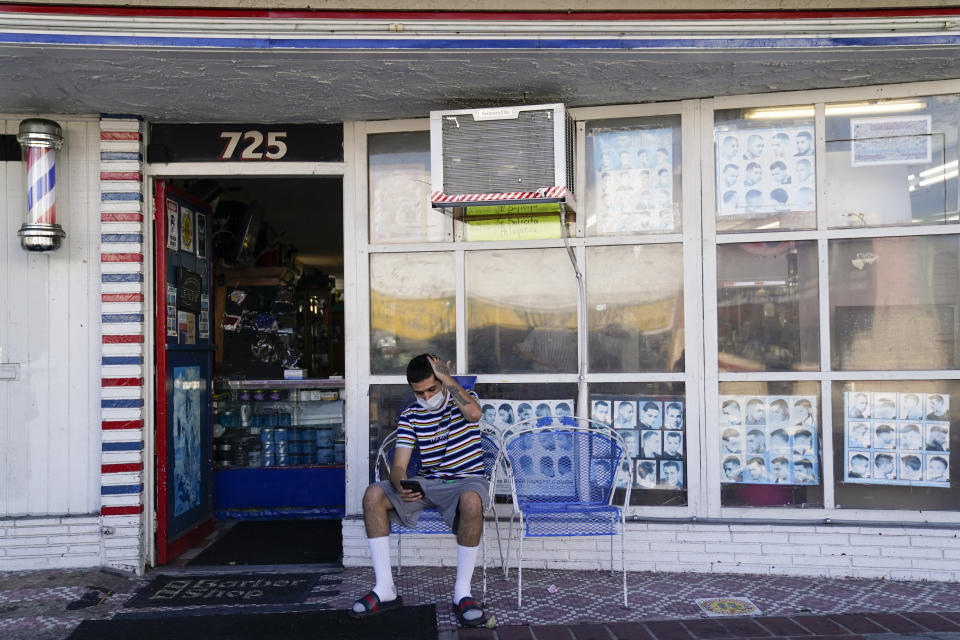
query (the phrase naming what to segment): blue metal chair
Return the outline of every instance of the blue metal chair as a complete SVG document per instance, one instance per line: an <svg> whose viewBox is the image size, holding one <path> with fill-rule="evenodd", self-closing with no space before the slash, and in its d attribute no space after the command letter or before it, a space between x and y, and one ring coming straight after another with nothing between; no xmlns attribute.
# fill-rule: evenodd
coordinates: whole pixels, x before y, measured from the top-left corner
<svg viewBox="0 0 960 640"><path fill-rule="evenodd" d="M492 512L497 534L497 540L502 564L503 554L498 521L493 507L498 465L501 459L502 441L499 430L491 424L480 420L481 444L483 451L484 476L490 484L489 505L488 514ZM443 519L439 511L432 508L424 508L416 526L412 528L395 521L391 518L390 532L397 535L398 542L397 565L397 576L402 574L402 539L404 534L451 534L455 533ZM398 433L394 430L385 438L378 451L375 469L375 481L380 482L382 472L388 479L393 457L393 453ZM485 602L487 588L486 535L481 535L483 593L482 602ZM420 471L420 453L418 448L414 448L407 469L407 477L412 478Z"/></svg>
<svg viewBox="0 0 960 640"><path fill-rule="evenodd" d="M627 593L623 535L625 526L624 507L629 504L630 482L626 483L619 506L613 504L622 462L628 454L622 438L609 426L585 418L565 417L540 417L514 426L504 442L502 454L506 457L513 499L509 541L513 539L514 519L519 521L519 542L517 552L518 586L518 609L522 608L522 575L523 541L524 537L611 536L611 576L613 572L613 536L620 536L621 566L623 577L623 606L627 608Z"/></svg>

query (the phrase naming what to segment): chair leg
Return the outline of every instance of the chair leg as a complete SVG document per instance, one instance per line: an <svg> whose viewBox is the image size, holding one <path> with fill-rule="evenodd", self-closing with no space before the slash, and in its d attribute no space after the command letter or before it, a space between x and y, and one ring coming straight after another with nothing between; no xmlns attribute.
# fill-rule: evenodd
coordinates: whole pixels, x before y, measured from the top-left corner
<svg viewBox="0 0 960 640"><path fill-rule="evenodd" d="M508 578L509 570L509 559L513 536L514 520L516 516L516 513L511 513L510 526L509 526L507 546L506 561L503 566L504 579Z"/></svg>
<svg viewBox="0 0 960 640"><path fill-rule="evenodd" d="M522 608L522 557L523 541L524 537L523 532L523 518L521 514L519 521L520 525L519 539L517 555L518 590L518 595L517 606L519 612Z"/></svg>
<svg viewBox="0 0 960 640"><path fill-rule="evenodd" d="M397 536L398 540L397 563L397 577L401 576L402 572L402 533L398 532Z"/></svg>
<svg viewBox="0 0 960 640"><path fill-rule="evenodd" d="M482 601L481 599L482 606L486 606L487 582L487 571L486 548L486 538L485 531L482 530L481 534L482 540L481 539L482 549ZM485 530L485 522L482 520L482 525Z"/></svg>
<svg viewBox="0 0 960 640"><path fill-rule="evenodd" d="M624 549L625 545L625 520L622 514L621 516L620 528L621 550L621 564L623 580L623 595L624 599L623 604L624 608L628 608L627 593L627 579L625 567L625 553Z"/></svg>
<svg viewBox="0 0 960 640"><path fill-rule="evenodd" d="M498 549L501 562L501 567L505 567L505 559L501 539L499 524L499 519L496 512L495 507L493 510L493 516L497 535ZM508 555L509 553L509 547L508 549Z"/></svg>
<svg viewBox="0 0 960 640"><path fill-rule="evenodd" d="M610 572L611 578L614 574L614 545L616 534L610 536ZM614 530L616 526L614 522Z"/></svg>

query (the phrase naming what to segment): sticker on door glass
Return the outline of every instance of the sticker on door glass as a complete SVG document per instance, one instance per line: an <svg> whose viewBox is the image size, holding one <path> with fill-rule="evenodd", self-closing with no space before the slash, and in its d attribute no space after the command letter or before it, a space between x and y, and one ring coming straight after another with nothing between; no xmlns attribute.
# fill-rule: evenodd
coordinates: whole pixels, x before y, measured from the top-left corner
<svg viewBox="0 0 960 640"><path fill-rule="evenodd" d="M180 222L180 248L186 252L194 253L195 239L194 216L192 211L185 207L181 207Z"/></svg>
<svg viewBox="0 0 960 640"><path fill-rule="evenodd" d="M179 249L179 222L178 207L177 203L171 201L167 201L167 249L175 251Z"/></svg>

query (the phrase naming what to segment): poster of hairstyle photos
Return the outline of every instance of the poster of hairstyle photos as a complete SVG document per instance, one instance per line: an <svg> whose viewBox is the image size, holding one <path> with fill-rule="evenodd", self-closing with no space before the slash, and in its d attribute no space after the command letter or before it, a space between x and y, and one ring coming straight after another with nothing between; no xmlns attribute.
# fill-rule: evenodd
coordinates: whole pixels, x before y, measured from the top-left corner
<svg viewBox="0 0 960 640"><path fill-rule="evenodd" d="M480 398L482 419L498 428L504 437L510 436L515 425L535 417L570 417L574 415L574 400L501 400ZM572 471L572 459L563 455L557 456L545 452L535 461L532 456L525 459L521 457L521 464L529 465L524 471L537 473L544 487L559 486L557 482ZM510 485L505 473L500 473L497 482L496 495L511 495Z"/></svg>
<svg viewBox="0 0 960 640"><path fill-rule="evenodd" d="M816 211L814 127L810 126L719 131L715 132L717 201L717 214L722 216Z"/></svg>
<svg viewBox="0 0 960 640"><path fill-rule="evenodd" d="M727 484L761 484L816 485L819 481L817 429L817 398L813 396L720 396L720 442L721 482Z"/></svg>
<svg viewBox="0 0 960 640"><path fill-rule="evenodd" d="M659 128L602 132L592 135L595 173L592 195L599 233L619 233L650 231L668 231L678 229L679 219L674 206L674 168L672 128Z"/></svg>
<svg viewBox="0 0 960 640"><path fill-rule="evenodd" d="M685 404L682 397L606 397L594 396L591 402L591 418L613 427L623 439L628 450L630 468L622 470L620 486L626 486L627 478L633 478L633 489L655 489L678 490L685 489Z"/></svg>
<svg viewBox="0 0 960 640"><path fill-rule="evenodd" d="M910 392L853 392L844 393L845 483L950 487L950 396L945 394Z"/></svg>

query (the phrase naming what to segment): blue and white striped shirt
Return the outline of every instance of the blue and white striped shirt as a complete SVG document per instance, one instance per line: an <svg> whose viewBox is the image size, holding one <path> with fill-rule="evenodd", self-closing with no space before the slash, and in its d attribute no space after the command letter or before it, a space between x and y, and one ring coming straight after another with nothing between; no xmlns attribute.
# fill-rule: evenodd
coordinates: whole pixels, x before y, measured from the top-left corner
<svg viewBox="0 0 960 640"><path fill-rule="evenodd" d="M483 456L480 431L477 423L468 423L454 399L448 396L447 403L434 413L415 403L403 410L398 421L397 447L410 448L419 447L421 459L420 475L429 478L455 478L483 474ZM470 389L471 398L478 399L477 394Z"/></svg>

